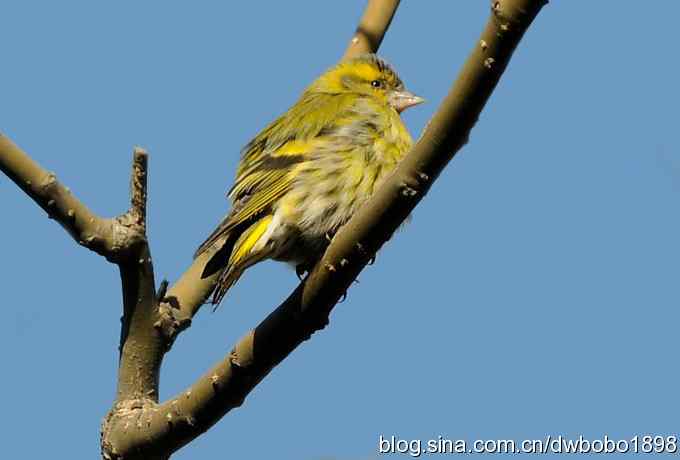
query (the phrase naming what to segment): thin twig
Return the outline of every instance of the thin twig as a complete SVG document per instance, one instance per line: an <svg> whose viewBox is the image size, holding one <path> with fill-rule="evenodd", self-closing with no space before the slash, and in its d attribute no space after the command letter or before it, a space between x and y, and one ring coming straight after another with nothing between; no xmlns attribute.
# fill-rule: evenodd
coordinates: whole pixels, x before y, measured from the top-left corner
<svg viewBox="0 0 680 460"><path fill-rule="evenodd" d="M140 147L135 147L133 153L133 158L130 189L131 201L130 213L134 218L137 224L142 226L146 231L147 185L148 155L146 151Z"/></svg>

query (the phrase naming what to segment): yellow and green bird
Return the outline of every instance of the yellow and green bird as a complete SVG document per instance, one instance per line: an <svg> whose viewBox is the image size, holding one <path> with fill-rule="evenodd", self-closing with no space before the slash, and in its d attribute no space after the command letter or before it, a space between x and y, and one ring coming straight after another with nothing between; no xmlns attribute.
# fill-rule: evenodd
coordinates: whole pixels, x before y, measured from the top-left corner
<svg viewBox="0 0 680 460"><path fill-rule="evenodd" d="M306 89L298 101L285 113L269 125L244 147L234 183L228 194L232 209L196 252L196 256L212 248L216 250L202 273L207 276L221 271L211 302L218 304L229 289L249 266L266 259L284 261L294 264L299 272L307 270L319 259L328 244L329 238L364 204L412 146L412 139L400 117L400 111L424 101L406 89L394 69L376 55L368 54L340 63L323 74Z"/></svg>

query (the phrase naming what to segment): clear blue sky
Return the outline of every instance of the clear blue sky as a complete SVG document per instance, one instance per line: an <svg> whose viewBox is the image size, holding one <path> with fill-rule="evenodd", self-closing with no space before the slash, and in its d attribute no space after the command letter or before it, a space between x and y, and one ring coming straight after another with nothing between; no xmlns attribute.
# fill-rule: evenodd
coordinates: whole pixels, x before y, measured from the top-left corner
<svg viewBox="0 0 680 460"><path fill-rule="evenodd" d="M646 2L555 0L546 7L528 33L464 148L415 212L412 222L386 246L333 314L330 327L304 344L251 393L244 405L173 458L182 459L375 460L379 434L412 438L542 438L548 434L591 437L678 433L680 286L680 149L678 138L679 74L676 45L680 2L669 0ZM193 250L227 209L223 194L230 184L242 144L295 101L303 88L340 57L363 8L364 1L321 2L118 2L9 0L2 3L0 129L60 178L97 212L112 216L126 209L132 146L141 144L151 152L149 223L157 278L176 279L190 261ZM99 426L114 396L121 299L117 269L77 245L11 182L0 176L2 235L0 242L4 329L0 335L3 453L8 458L45 458L57 452L79 460L98 456ZM484 26L487 1L403 2L381 49L410 88L430 101L406 113L405 120L416 137L437 106ZM179 392L220 358L298 283L289 267L268 262L249 271L216 313L203 310L166 359L162 374L162 397Z"/></svg>

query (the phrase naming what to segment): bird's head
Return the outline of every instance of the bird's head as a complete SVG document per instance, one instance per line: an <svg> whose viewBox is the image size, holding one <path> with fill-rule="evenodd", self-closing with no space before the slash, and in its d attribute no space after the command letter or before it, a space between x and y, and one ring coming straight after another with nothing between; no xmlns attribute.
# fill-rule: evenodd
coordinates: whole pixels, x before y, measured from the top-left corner
<svg viewBox="0 0 680 460"><path fill-rule="evenodd" d="M344 61L329 70L315 81L307 91L336 94L347 93L353 93L378 99L382 102L391 106L399 112L421 103L425 100L405 89L404 85L394 69L382 59L373 54L366 54L355 58Z"/></svg>

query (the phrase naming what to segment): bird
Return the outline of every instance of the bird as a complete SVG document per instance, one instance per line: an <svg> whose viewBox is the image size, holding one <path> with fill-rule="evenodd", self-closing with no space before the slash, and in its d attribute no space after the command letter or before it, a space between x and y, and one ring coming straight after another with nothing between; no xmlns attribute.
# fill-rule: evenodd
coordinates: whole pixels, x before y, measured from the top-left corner
<svg viewBox="0 0 680 460"><path fill-rule="evenodd" d="M424 99L407 90L394 68L376 54L365 54L341 62L326 71L304 90L298 101L283 114L268 125L243 148L234 183L227 194L232 207L216 228L198 248L194 257L213 251L202 272L203 278L220 273L212 293L212 302L215 308L248 267L267 259L287 262L294 266L299 276L310 270L322 255L333 236L372 195L410 149L413 141L400 116L403 110L422 103Z"/></svg>

